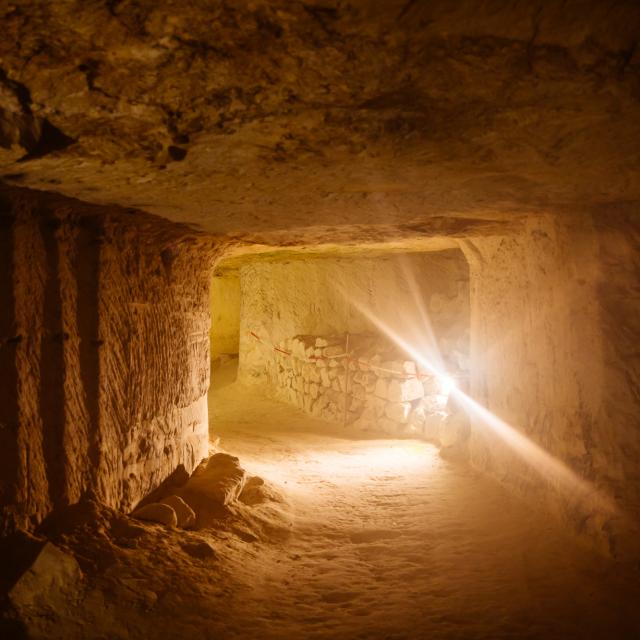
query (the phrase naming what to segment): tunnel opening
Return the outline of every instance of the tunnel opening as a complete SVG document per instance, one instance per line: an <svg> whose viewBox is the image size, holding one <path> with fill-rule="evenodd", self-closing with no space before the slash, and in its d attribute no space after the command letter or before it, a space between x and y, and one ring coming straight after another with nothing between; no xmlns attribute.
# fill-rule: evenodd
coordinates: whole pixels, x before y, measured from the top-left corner
<svg viewBox="0 0 640 640"><path fill-rule="evenodd" d="M469 388L470 335L469 265L459 248L436 251L381 253L370 255L303 255L248 259L244 264L218 269L212 280L212 393L238 377L245 387L290 405L312 417L340 426L348 433L395 438L421 438L449 446L464 436L464 413L449 396L452 387ZM399 335L423 356L418 360L393 338Z"/></svg>
<svg viewBox="0 0 640 640"><path fill-rule="evenodd" d="M213 274L210 293L211 311L210 345L211 359L211 389L214 390L231 383L236 379L240 346L240 320L241 298L239 273L235 270L216 269Z"/></svg>

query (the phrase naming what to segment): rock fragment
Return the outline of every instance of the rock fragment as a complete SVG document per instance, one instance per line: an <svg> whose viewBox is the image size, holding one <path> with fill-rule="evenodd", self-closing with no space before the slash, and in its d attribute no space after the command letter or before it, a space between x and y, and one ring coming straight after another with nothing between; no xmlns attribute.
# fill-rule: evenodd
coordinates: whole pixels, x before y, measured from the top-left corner
<svg viewBox="0 0 640 640"><path fill-rule="evenodd" d="M194 526L196 519L196 515L194 511L183 499L176 495L172 495L160 500L160 504L164 504L170 506L175 512L177 519L177 526L185 529Z"/></svg>
<svg viewBox="0 0 640 640"><path fill-rule="evenodd" d="M178 523L178 519L175 510L167 504L156 503L152 503L135 510L131 515L135 519L152 522L175 527Z"/></svg>
<svg viewBox="0 0 640 640"><path fill-rule="evenodd" d="M202 560L212 559L216 557L217 554L213 546L208 542L204 540L197 540L195 541L184 541L180 543L181 548L188 554L193 557Z"/></svg>
<svg viewBox="0 0 640 640"><path fill-rule="evenodd" d="M28 568L22 573L10 590L8 596L9 600L15 609L22 615L36 612L40 610L56 610L67 603L69 599L79 592L79 586L82 580L82 573L78 564L74 557L50 542L45 542L40 549Z"/></svg>
<svg viewBox="0 0 640 640"><path fill-rule="evenodd" d="M181 492L185 496L193 495L205 498L213 502L224 506L236 500L243 489L246 479L246 473L239 463L239 458L223 453L212 455L203 471L189 480Z"/></svg>

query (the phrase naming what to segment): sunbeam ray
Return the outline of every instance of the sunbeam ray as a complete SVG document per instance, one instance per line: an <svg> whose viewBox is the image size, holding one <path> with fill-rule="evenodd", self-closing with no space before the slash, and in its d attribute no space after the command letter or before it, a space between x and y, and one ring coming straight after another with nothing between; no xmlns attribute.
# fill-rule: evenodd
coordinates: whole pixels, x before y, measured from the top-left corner
<svg viewBox="0 0 640 640"><path fill-rule="evenodd" d="M372 324L419 364L423 369L436 377L440 382L444 393L453 397L465 411L474 426L488 429L499 438L518 457L547 481L561 489L568 497L578 500L585 500L601 509L611 513L616 512L612 500L599 491L588 481L580 477L566 465L512 426L475 400L457 386L455 377L446 371L443 364L435 363L431 357L425 355L429 350L413 344L364 305L348 297L344 290L341 294ZM417 290L412 286L412 291L417 300L416 304L426 314L425 306L420 303ZM436 339L430 340L429 333L431 323L427 321L425 325L429 327L425 341L428 344L437 345ZM439 352L439 363L444 362Z"/></svg>

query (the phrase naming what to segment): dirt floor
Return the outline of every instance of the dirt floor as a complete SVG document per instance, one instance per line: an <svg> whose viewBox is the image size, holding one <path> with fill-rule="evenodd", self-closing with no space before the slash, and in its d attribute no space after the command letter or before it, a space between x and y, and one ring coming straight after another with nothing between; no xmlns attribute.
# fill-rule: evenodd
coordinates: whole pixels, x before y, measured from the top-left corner
<svg viewBox="0 0 640 640"><path fill-rule="evenodd" d="M336 429L231 381L232 370L222 370L217 373L210 404L211 431L223 450L239 456L245 469L266 479L286 497L292 516L290 536L261 545L256 557L227 557L228 562L238 562L234 576L243 586L233 604L235 621L230 619L225 633L234 638L564 638L640 638L638 573L617 567L585 548L576 539L559 530L553 521L504 493L499 486L464 467L442 459L435 447L421 441L352 439Z"/></svg>

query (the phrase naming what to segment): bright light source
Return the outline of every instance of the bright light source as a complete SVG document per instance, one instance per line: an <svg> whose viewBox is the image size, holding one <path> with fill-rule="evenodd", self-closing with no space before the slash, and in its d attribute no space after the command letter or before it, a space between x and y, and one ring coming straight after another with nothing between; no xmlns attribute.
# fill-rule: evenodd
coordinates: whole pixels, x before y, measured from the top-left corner
<svg viewBox="0 0 640 640"><path fill-rule="evenodd" d="M428 371L438 379L442 390L441 398L451 395L462 405L475 427L487 429L493 433L520 458L549 482L556 485L577 500L586 499L592 504L597 504L602 508L609 511L615 511L613 504L607 496L596 490L593 485L579 476L564 463L524 435L519 429L503 420L473 399L456 386L455 380L442 370L442 358L440 354L431 358L424 356L431 351L427 348L418 348L397 331L375 315L370 309L354 300L350 300L343 291L345 298L375 326L418 363L424 371Z"/></svg>
<svg viewBox="0 0 640 640"><path fill-rule="evenodd" d="M446 374L437 376L441 387L441 394L447 396L457 387L457 383L454 377Z"/></svg>

